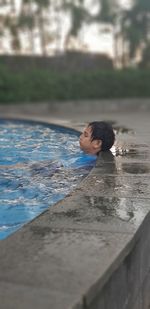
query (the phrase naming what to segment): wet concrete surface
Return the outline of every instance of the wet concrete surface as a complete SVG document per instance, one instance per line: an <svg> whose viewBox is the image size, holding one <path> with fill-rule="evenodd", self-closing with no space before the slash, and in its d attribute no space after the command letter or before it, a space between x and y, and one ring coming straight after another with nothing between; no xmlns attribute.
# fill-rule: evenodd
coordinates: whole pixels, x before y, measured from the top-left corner
<svg viewBox="0 0 150 309"><path fill-rule="evenodd" d="M35 115L35 111L24 113L23 118L35 118L72 127L81 130L89 120L107 120L112 123L116 132L116 143L112 153L101 154L97 161L96 166L76 190L62 201L50 208L46 212L0 243L0 294L3 309L31 308L44 309L51 308L62 309L72 308L85 309L85 297L89 305L123 260L134 247L136 243L144 222L150 212L150 136L149 111L116 113L116 112L104 113L100 112L98 117L97 111L78 113L62 113L62 109L54 113L49 110L49 114ZM3 115L11 113L4 110ZM20 110L18 115L22 116Z"/></svg>

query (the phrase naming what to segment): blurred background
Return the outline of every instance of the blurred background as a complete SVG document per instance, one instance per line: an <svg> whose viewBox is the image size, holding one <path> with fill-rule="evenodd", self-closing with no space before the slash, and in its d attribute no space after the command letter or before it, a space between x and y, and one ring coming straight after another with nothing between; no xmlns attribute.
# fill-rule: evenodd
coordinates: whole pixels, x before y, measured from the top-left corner
<svg viewBox="0 0 150 309"><path fill-rule="evenodd" d="M150 89L149 85L150 75L150 0L0 0L0 103L42 102L46 102L58 100L79 100L109 98L113 99L118 98L138 98L150 97Z"/></svg>

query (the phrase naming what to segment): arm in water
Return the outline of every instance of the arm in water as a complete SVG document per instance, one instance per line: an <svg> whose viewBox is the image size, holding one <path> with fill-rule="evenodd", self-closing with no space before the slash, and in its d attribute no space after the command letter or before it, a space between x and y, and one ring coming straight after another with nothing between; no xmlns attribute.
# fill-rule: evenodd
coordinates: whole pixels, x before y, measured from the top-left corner
<svg viewBox="0 0 150 309"><path fill-rule="evenodd" d="M34 163L19 163L12 165L0 165L0 169L5 169L9 170L18 169L24 169L30 171L33 176L35 175L42 174L45 176L51 176L61 168L63 167L62 163L55 160L56 161L51 160L47 160L45 161L41 161Z"/></svg>

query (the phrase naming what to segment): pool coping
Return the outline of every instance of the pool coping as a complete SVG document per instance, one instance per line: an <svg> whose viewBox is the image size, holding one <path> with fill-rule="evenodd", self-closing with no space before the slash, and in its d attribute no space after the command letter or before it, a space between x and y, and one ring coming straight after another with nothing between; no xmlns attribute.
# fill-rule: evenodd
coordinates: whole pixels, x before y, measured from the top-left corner
<svg viewBox="0 0 150 309"><path fill-rule="evenodd" d="M102 172L104 177L115 177L114 172L108 174L107 165L111 163L106 159L103 166L95 167L77 189L65 198L46 211L31 222L27 224L21 229L0 243L0 263L1 283L0 294L4 309L15 308L33 308L34 306L45 309L48 308L58 309L69 308L109 308L108 306L111 302L111 308L132 308L136 302L140 303L142 296L138 299L141 288L150 269L150 265L147 261L147 256L149 247L147 245L149 238L144 235L148 235L150 219L149 209L146 205L145 216L138 225L134 225L134 222L123 221L112 216L104 217L102 221L97 221L98 214L92 199L100 196L97 191L101 182ZM115 295L116 291L112 291L112 285L117 287L120 291L124 290L123 300L116 301ZM44 121L49 122L43 117L29 117L19 115L15 118L39 121ZM125 277L129 286L122 286L121 279ZM140 197L135 197L127 196L127 202L132 200L136 201ZM87 204L90 201L91 218L88 213ZM108 303L107 296L108 291L112 295L112 299ZM127 264L127 258L133 260L130 263L130 272ZM62 121L64 127L70 127L70 123L66 123ZM59 120L50 123L62 125ZM136 265L137 271L134 274L133 265ZM141 202L146 203L145 198L141 197ZM132 286L134 280L137 280L136 284ZM145 255L139 252L144 251ZM77 125L72 129L77 129ZM112 197L110 193L110 202ZM80 124L78 129L80 132ZM120 196L120 199L125 197Z"/></svg>

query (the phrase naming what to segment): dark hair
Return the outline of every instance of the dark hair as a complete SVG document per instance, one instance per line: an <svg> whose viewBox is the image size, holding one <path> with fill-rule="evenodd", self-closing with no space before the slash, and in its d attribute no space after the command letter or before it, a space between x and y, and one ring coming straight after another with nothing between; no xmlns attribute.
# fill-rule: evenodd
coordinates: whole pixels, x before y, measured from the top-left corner
<svg viewBox="0 0 150 309"><path fill-rule="evenodd" d="M90 126L92 128L92 132L91 137L92 137L92 141L95 140L100 140L102 141L102 145L101 149L102 151L106 151L110 149L113 145L115 140L115 135L112 127L109 123L102 121L93 121L95 122L91 122L87 125Z"/></svg>

